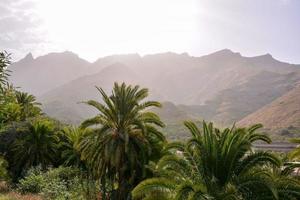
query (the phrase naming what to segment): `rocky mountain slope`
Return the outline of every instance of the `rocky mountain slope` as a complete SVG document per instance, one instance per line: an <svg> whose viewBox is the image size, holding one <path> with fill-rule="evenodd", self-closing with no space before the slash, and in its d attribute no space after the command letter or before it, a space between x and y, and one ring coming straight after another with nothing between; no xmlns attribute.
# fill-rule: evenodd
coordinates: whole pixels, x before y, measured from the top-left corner
<svg viewBox="0 0 300 200"><path fill-rule="evenodd" d="M257 123L262 123L266 129L272 132L276 131L283 136L293 136L295 130L300 130L300 83L299 85L285 94L251 114L239 121L238 125L245 126Z"/></svg>

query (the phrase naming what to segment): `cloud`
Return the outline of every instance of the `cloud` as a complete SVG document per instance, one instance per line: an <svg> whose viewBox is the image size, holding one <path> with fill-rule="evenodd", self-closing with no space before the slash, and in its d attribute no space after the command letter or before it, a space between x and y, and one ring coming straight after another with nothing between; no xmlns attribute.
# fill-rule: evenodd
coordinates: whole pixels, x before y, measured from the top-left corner
<svg viewBox="0 0 300 200"><path fill-rule="evenodd" d="M45 42L43 31L40 26L42 22L39 18L34 12L35 5L33 1L27 0L13 0L15 1L7 0L1 0L0 5L0 51L5 50L13 54L13 58L18 59L23 56L24 52L28 52L35 49L40 45Z"/></svg>

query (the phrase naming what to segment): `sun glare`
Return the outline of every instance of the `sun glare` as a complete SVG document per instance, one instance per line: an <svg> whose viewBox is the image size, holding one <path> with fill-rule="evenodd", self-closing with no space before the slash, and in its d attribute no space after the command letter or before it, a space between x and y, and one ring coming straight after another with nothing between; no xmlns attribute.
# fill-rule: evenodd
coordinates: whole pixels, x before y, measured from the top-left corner
<svg viewBox="0 0 300 200"><path fill-rule="evenodd" d="M61 44L55 47L61 50L71 49L90 59L94 59L103 54L120 53L133 53L138 52L142 54L156 52L171 50L187 49L195 36L196 23L197 11L196 1L185 2L176 0L169 4L170 1L161 1L157 0L151 1L142 1L138 0L122 1L113 0L109 1L99 0L78 1L64 0L47 0L43 1L37 1L37 11L43 22L50 42L54 45Z"/></svg>

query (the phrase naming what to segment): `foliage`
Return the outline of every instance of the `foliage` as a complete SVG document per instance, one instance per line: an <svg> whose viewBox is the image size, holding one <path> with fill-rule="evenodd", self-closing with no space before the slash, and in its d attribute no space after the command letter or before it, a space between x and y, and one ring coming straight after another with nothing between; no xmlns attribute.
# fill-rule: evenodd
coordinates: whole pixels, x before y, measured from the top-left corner
<svg viewBox="0 0 300 200"><path fill-rule="evenodd" d="M79 170L73 168L67 167L51 168L47 171L43 171L41 167L37 167L35 168L31 168L23 179L21 179L18 185L18 190L22 193L37 193L41 195L46 199L53 199L57 200L64 199L84 199L84 193L79 175Z"/></svg>
<svg viewBox="0 0 300 200"><path fill-rule="evenodd" d="M82 158L87 161L96 176L102 177L102 191L104 199L106 187L105 181L106 177L112 186L116 182L117 187L115 191L117 198L126 198L130 193L131 188L146 176L146 170L145 165L152 159L158 156L164 142L165 138L162 133L157 130L156 126L162 127L163 124L155 113L145 110L150 107L160 107L160 103L153 101L143 101L148 95L148 89L139 89L139 86L126 86L125 83L120 85L115 83L111 96L108 96L101 88L97 88L101 95L104 103L100 103L96 101L92 100L85 102L88 105L92 106L98 110L99 114L93 118L87 120L82 123L82 127L94 126L93 134L85 138L81 143Z"/></svg>
<svg viewBox="0 0 300 200"><path fill-rule="evenodd" d="M300 142L300 138L294 138L290 140L292 143L298 144L298 145L295 149L291 151L289 155L290 159L295 160L299 160L300 158L300 144L299 146Z"/></svg>
<svg viewBox="0 0 300 200"><path fill-rule="evenodd" d="M36 100L34 96L24 92L17 91L13 86L8 86L10 87L5 88L2 93L3 95L0 102L1 103L0 122L2 124L6 123L7 124L13 122L24 121L31 118L37 117L41 115L40 103L36 102Z"/></svg>
<svg viewBox="0 0 300 200"><path fill-rule="evenodd" d="M42 172L40 167L35 167L37 168L32 168L28 170L24 178L19 181L18 188L19 191L24 194L25 193L40 193L42 189L42 185L45 184L46 181L42 175Z"/></svg>
<svg viewBox="0 0 300 200"><path fill-rule="evenodd" d="M41 110L39 107L41 104L37 102L35 97L32 95L25 92L16 91L15 94L16 99L17 103L20 107L20 110L21 114L20 118L23 122L26 119L41 115Z"/></svg>
<svg viewBox="0 0 300 200"><path fill-rule="evenodd" d="M90 100L84 103L97 109L98 115L83 122L79 128L66 125L62 127L60 123L45 117L35 97L28 93L19 91L12 85L7 82L10 72L7 67L10 63L10 56L5 52L0 52L0 180L7 180L9 172L15 181L19 179L17 187L21 193L34 193L40 195L45 199L96 199L97 195L101 195L101 199L160 199L176 200L185 199L191 200L198 199L243 200L278 199L300 199L300 181L293 176L294 170L300 167L299 163L292 162L285 156L280 157L268 152L254 152L251 147L254 142L259 141L270 143L270 138L257 132L261 125L257 125L247 128L238 128L234 127L221 130L213 127L213 123L185 122L185 126L189 131L191 137L185 137L186 141L167 143L162 131L170 135L180 126L174 123L166 130L158 115L151 111L150 107L161 107L160 103L153 101L144 101L148 95L147 89L129 85L115 83L111 95L106 94L101 88L97 88L102 98L101 102ZM292 160L299 159L300 151L298 147L289 155ZM181 136L186 136L185 131L180 129ZM300 139L295 139L291 142L300 143ZM10 197L0 195L1 199Z"/></svg>
<svg viewBox="0 0 300 200"><path fill-rule="evenodd" d="M15 140L11 146L12 154L12 162L16 169L20 172L20 169L27 169L32 166L36 166L40 165L45 168L55 162L56 157L57 153L58 137L55 131L53 122L47 119L42 118L40 119L36 119L32 121L26 123L25 126L18 130L20 136Z"/></svg>
<svg viewBox="0 0 300 200"><path fill-rule="evenodd" d="M0 158L0 184L1 182L1 181L8 180L9 178L9 174L7 169L8 167L8 163L1 155Z"/></svg>
<svg viewBox="0 0 300 200"><path fill-rule="evenodd" d="M74 199L76 196L76 199L81 199L83 194L82 195L82 190L79 178L79 172L77 169L68 167L60 167L55 169L51 169L44 175L46 180L45 184L43 184L42 192L41 192L43 196L47 199Z"/></svg>
<svg viewBox="0 0 300 200"><path fill-rule="evenodd" d="M69 166L73 166L81 168L86 168L85 164L81 159L81 153L79 149L80 147L80 142L88 135L92 133L89 129L85 129L76 127L67 126L62 128L59 132L61 138L60 141L60 147L61 155L63 162L64 165Z"/></svg>
<svg viewBox="0 0 300 200"><path fill-rule="evenodd" d="M3 90L8 81L9 72L10 72L7 68L7 67L10 63L10 54L8 54L8 53L4 51L5 52L0 52L0 93Z"/></svg>
<svg viewBox="0 0 300 200"><path fill-rule="evenodd" d="M8 82L8 77L10 76L10 72L7 68L10 63L10 54L4 52L0 52L0 131L5 124L18 121L24 121L29 118L35 117L41 115L41 109L39 108L40 104L36 102L36 98L34 96L24 92L17 91L15 87Z"/></svg>
<svg viewBox="0 0 300 200"><path fill-rule="evenodd" d="M0 52L0 131L3 127L3 121L4 116L3 116L7 111L5 110L5 106L9 101L11 97L10 92L10 87L6 87L8 86L8 82L9 70L7 70L7 67L10 63L10 59L9 54L8 54L5 52Z"/></svg>
<svg viewBox="0 0 300 200"><path fill-rule="evenodd" d="M42 200L42 198L40 196L36 195L29 194L27 195L22 195L18 193L14 192L8 192L10 193L0 194L0 200Z"/></svg>
<svg viewBox="0 0 300 200"><path fill-rule="evenodd" d="M281 199L295 199L299 198L300 186L299 182L293 186L283 187L285 180L291 180L286 176L275 176L272 169L280 169L281 163L279 159L273 154L266 152L252 152L251 147L254 142L259 140L267 142L272 142L266 135L257 133L256 130L262 126L256 125L249 128L228 128L222 131L213 127L212 123L208 124L204 123L201 131L193 122L185 122L185 125L189 130L193 137L185 143L179 142L170 143L166 149L174 154L164 156L157 165L155 171L158 177L142 181L133 191L133 195L135 199L143 198L148 199L155 198L155 195L163 195L168 199L263 199L279 199L279 196L286 196ZM294 180L293 184L297 183Z"/></svg>

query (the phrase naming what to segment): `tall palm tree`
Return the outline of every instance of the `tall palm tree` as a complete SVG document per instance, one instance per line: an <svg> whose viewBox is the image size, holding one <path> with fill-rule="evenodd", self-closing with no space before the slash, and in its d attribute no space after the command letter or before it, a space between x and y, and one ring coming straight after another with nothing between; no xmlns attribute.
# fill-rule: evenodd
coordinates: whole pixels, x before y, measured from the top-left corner
<svg viewBox="0 0 300 200"><path fill-rule="evenodd" d="M7 67L10 63L10 59L9 54L8 54L4 51L5 52L0 52L0 131L3 127L3 125L7 120L7 115L8 114L4 113L6 109L4 107L6 106L8 98L8 96L6 92L6 90L8 83L9 72L10 72L7 68ZM9 89L8 91L10 91Z"/></svg>
<svg viewBox="0 0 300 200"><path fill-rule="evenodd" d="M279 167L281 163L279 159L274 155L268 152L253 152L251 148L253 143L259 140L270 143L271 141L267 136L256 132L262 125L256 125L249 128L226 128L224 131L214 128L212 123L206 124L204 121L202 131L192 122L185 122L185 125L193 136L186 143L178 142L170 143L166 150L173 152L173 154L164 156L158 163L155 170L157 173L158 177L143 181L133 190L132 194L135 199L155 199L157 195L160 195L160 199L225 199L279 199L279 190L276 185L272 174L270 171L270 166ZM292 198L296 199L298 194L288 193ZM284 191L284 187L280 188Z"/></svg>
<svg viewBox="0 0 300 200"><path fill-rule="evenodd" d="M53 123L48 120L44 119L38 119L31 122L27 123L26 127L22 130L20 130L20 136L12 145L12 151L13 161L14 165L17 170L22 169L27 169L32 166L40 165L44 168L51 164L55 161L57 153L58 136L54 131L54 127Z"/></svg>
<svg viewBox="0 0 300 200"><path fill-rule="evenodd" d="M115 199L126 199L130 194L130 190L141 180L145 177L147 170L145 166L150 159L154 158L154 154L162 148L161 144L165 142L165 138L162 133L155 127L163 127L163 124L155 113L151 112L148 108L153 107L161 107L160 103L153 101L147 101L143 100L148 96L148 90L137 86L126 86L124 82L120 85L116 82L110 97L101 88L97 88L101 95L103 103L91 100L84 103L97 109L100 113L93 118L87 120L82 123L82 127L94 126L94 134L84 139L81 143L82 158L88 161L95 174L102 178L102 186L107 184L105 182L107 176L111 186L116 185L115 192Z"/></svg>

